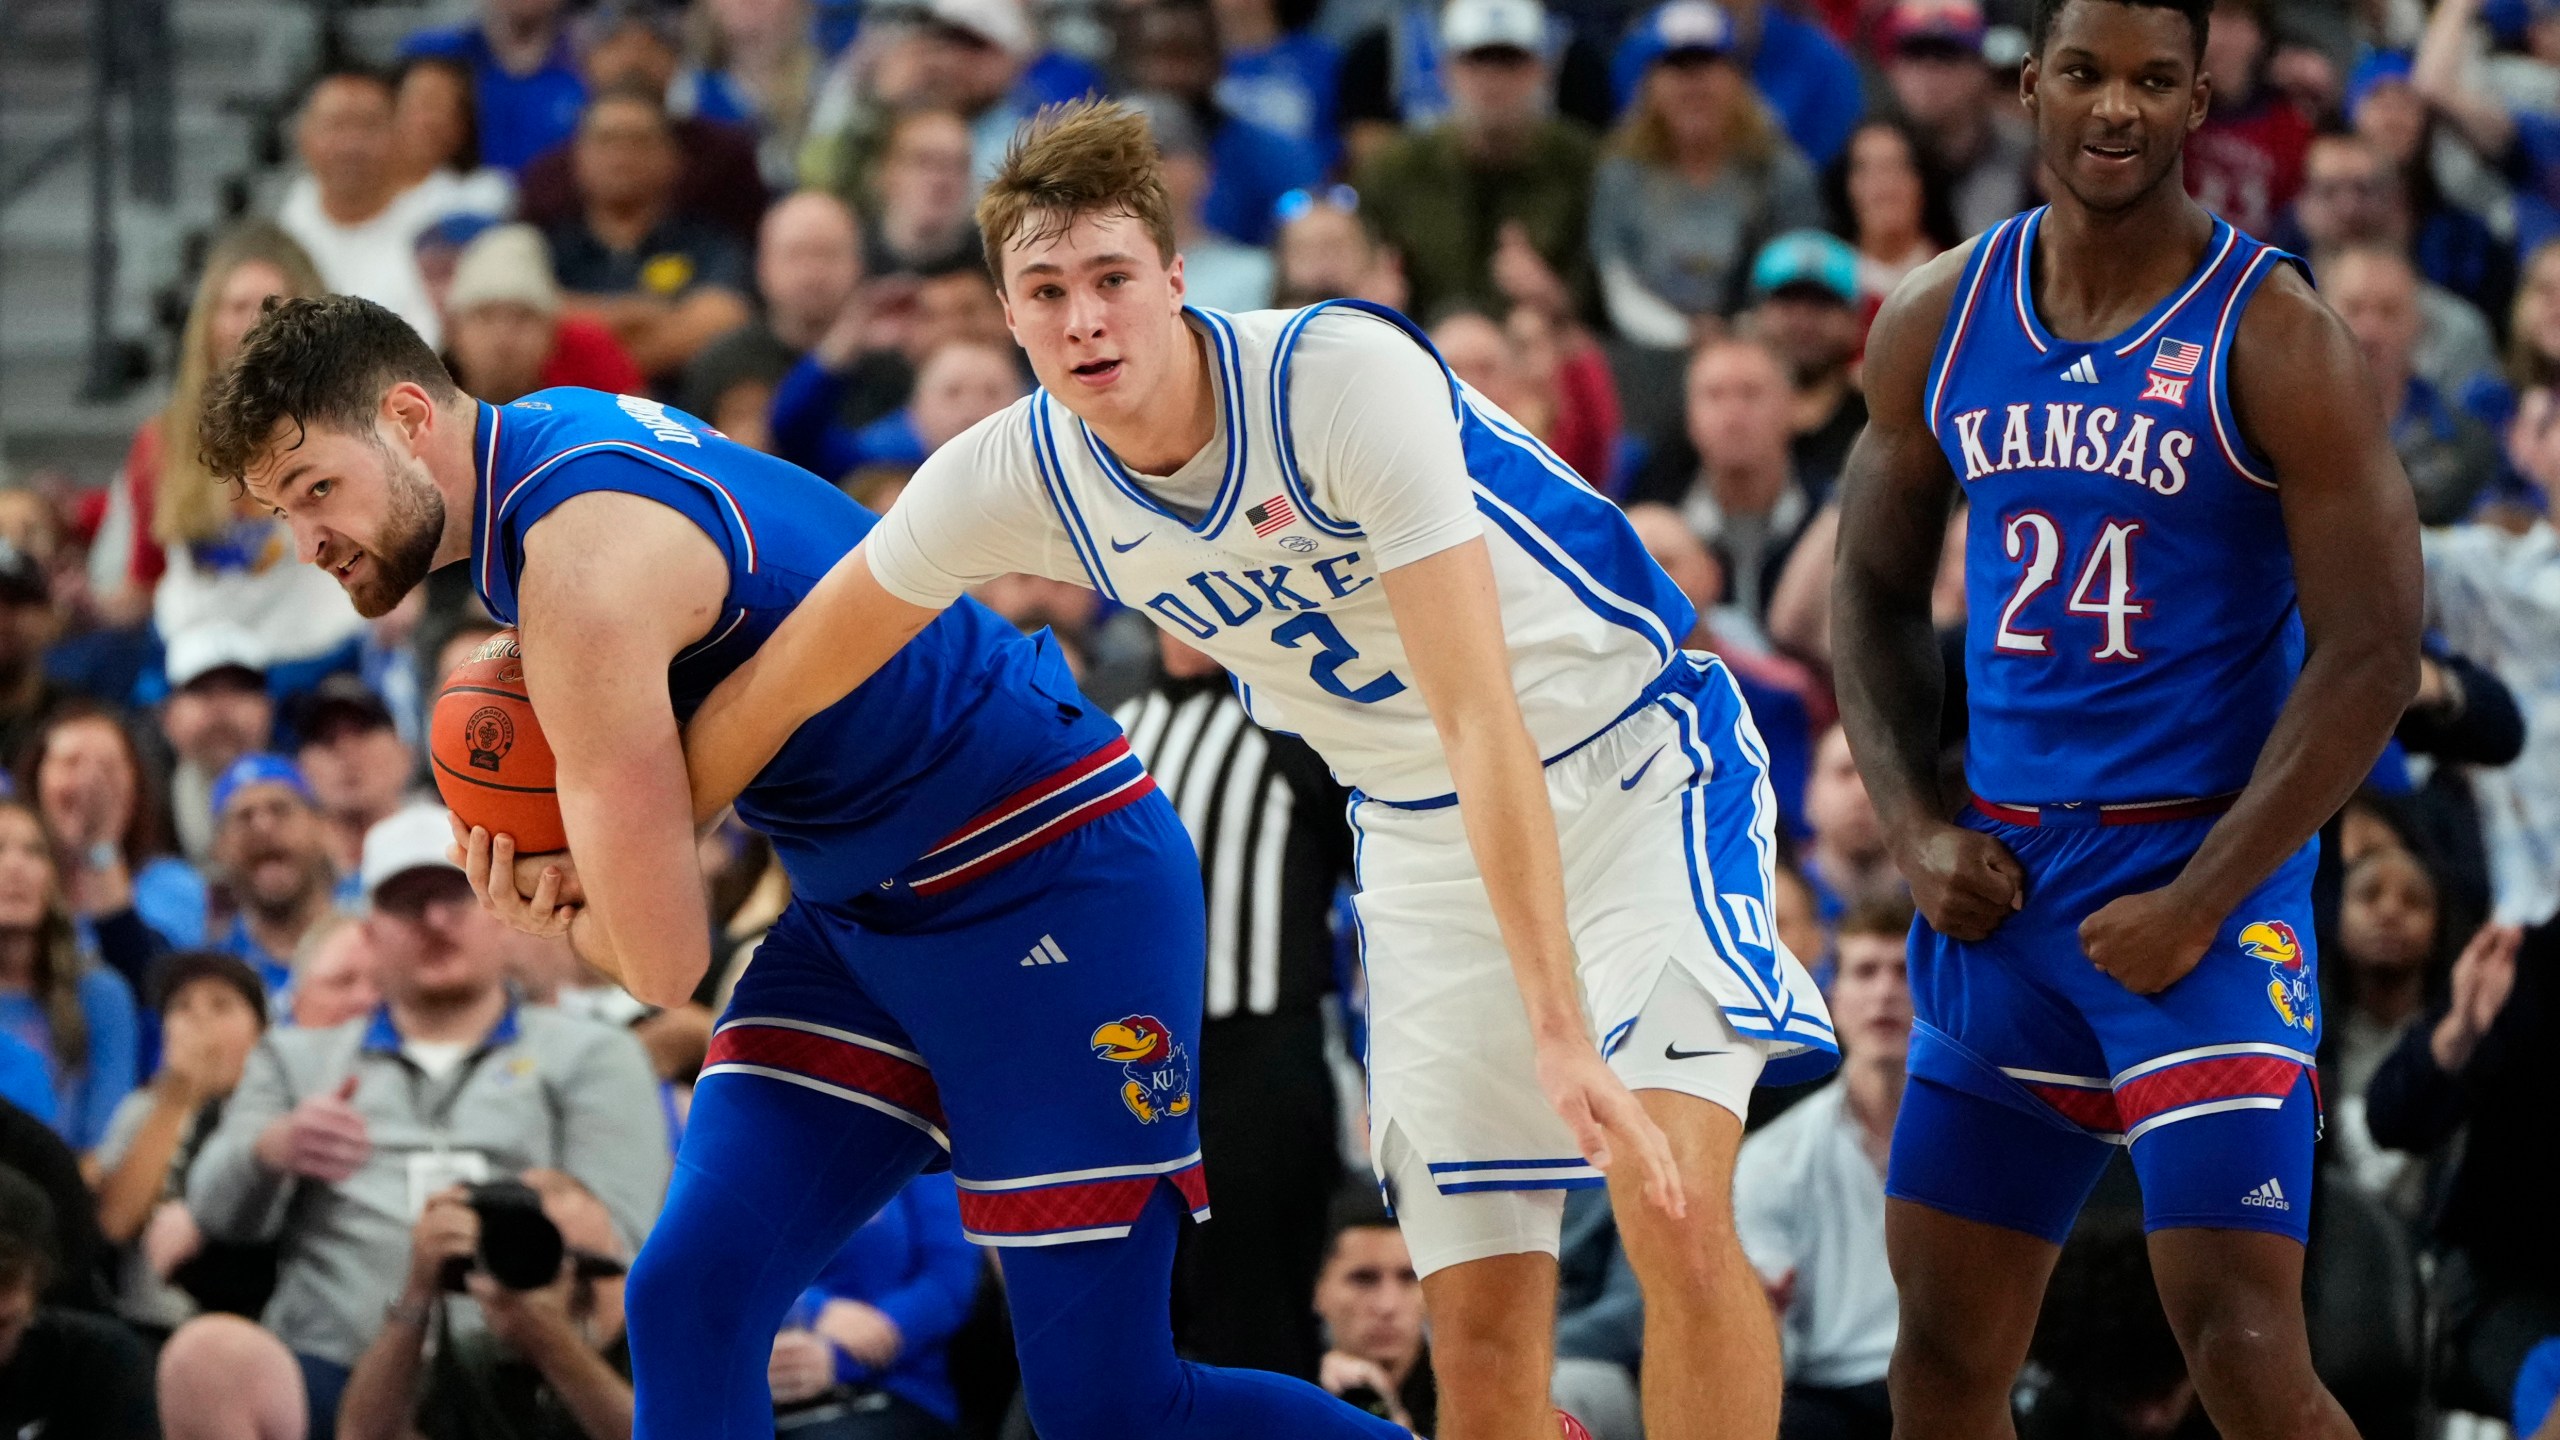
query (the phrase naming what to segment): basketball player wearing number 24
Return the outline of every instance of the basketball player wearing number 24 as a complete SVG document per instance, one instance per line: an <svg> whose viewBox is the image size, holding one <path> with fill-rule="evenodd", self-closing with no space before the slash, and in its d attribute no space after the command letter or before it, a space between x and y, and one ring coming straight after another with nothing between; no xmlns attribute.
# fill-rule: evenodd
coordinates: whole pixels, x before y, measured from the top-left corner
<svg viewBox="0 0 2560 1440"><path fill-rule="evenodd" d="M1923 916L1911 938L1916 1030L1888 1171L1888 1242L1902 1307L1889 1379L1897 1440L1972 1440L2012 1434L2009 1400L2061 1242L2115 1146L2130 1145L2160 1295L2205 1409L2230 1440L2352 1436L2352 1426L2312 1372L2301 1305L2317 1092L2317 991L2308 900L2318 830L2369 770L2416 685L2421 584L2413 501L2353 341L2293 259L2235 231L2190 201L2182 184L2182 143L2206 115L2212 80L2200 72L2211 0L2039 0L2021 85L2053 201L1923 268L1886 303L1867 351L1870 421L1843 477L1833 645L1844 713L1864 778ZM1968 728L1964 807L1940 789L1939 662L1928 602L1946 514L1959 492L1970 505L1966 547Z"/></svg>
<svg viewBox="0 0 2560 1440"><path fill-rule="evenodd" d="M912 641L860 691L792 723L787 748L731 785L740 817L771 836L794 889L714 1034L665 1206L634 1267L628 1299L640 1440L771 1440L768 1353L782 1316L848 1236L924 1167L948 1165L959 1185L962 1228L1002 1257L1028 1408L1049 1440L1393 1440L1405 1432L1292 1378L1183 1364L1172 1350L1169 1278L1182 1217L1206 1213L1191 1059L1201 1017L1205 923L1196 861L1181 822L1109 718L1080 696L1056 651L971 602L903 632ZM509 750L547 739L583 905L561 909L565 866L545 862L528 898L507 837L472 832L465 867L486 902L520 929L559 934L646 1001L681 1004L705 976L710 937L680 725L876 523L831 485L648 400L555 388L498 408L469 399L396 315L351 296L282 304L255 325L203 416L208 462L289 523L303 557L335 573L365 614L383 614L439 564L463 564L490 613L518 627L524 694ZM516 665L511 651L490 681L499 707Z"/></svg>

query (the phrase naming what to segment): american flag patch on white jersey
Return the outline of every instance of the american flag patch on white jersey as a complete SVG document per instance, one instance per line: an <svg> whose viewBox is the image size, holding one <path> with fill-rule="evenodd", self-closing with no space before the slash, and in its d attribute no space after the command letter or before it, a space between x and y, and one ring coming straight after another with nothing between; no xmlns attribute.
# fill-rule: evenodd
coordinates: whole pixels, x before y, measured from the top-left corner
<svg viewBox="0 0 2560 1440"><path fill-rule="evenodd" d="M2204 356L2204 346L2195 343L2173 339L2162 339L2152 364L2153 368L2176 375L2192 375Z"/></svg>
<svg viewBox="0 0 2560 1440"><path fill-rule="evenodd" d="M1298 517L1286 496L1277 496L1246 510L1245 515L1257 536L1266 536L1295 522Z"/></svg>

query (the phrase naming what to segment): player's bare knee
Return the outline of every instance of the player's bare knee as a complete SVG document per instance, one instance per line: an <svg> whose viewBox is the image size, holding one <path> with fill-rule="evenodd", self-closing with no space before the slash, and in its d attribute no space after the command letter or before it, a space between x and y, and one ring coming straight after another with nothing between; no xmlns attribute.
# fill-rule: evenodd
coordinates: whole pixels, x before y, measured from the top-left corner
<svg viewBox="0 0 2560 1440"><path fill-rule="evenodd" d="M303 1409L301 1369L290 1350L274 1334L239 1316L217 1314L199 1317L179 1327L162 1349L155 1372L165 1430L175 1440L224 1440L253 1436L271 1440L300 1421Z"/></svg>

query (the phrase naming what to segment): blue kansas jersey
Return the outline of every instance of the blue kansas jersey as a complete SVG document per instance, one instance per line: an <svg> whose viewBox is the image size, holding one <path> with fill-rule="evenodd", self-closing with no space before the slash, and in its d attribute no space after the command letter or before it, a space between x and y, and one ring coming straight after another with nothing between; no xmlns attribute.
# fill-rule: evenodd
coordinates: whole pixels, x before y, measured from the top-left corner
<svg viewBox="0 0 2560 1440"><path fill-rule="evenodd" d="M1969 784L1985 800L2020 804L2135 803L2222 795L2242 788L2292 686L2304 651L2291 560L2271 467L2242 439L2226 394L2230 347L2249 296L2279 265L2301 263L2218 220L2196 273L2120 335L2093 344L2062 340L2045 330L2033 303L2033 251L2043 209L2007 220L1979 242L1962 277L1924 392L1929 421L1971 504L1966 551Z"/></svg>
<svg viewBox="0 0 2560 1440"><path fill-rule="evenodd" d="M1028 639L972 599L950 607L858 690L803 725L737 802L741 818L771 837L799 895L820 903L849 904L869 921L895 923L882 908L962 882L1153 788L1111 718L1085 700L1046 633ZM685 514L721 548L731 575L721 614L705 638L675 658L668 676L675 712L684 721L874 524L874 516L802 469L731 442L697 419L644 399L556 388L479 412L477 525L470 562L473 585L493 616L514 624L525 532L568 498L599 489L641 495Z"/></svg>

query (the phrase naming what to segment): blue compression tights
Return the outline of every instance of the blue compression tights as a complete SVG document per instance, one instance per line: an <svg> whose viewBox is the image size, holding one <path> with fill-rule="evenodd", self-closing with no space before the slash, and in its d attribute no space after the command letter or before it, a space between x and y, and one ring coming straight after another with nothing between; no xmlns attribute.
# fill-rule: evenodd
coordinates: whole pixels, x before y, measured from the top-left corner
<svg viewBox="0 0 2560 1440"><path fill-rule="evenodd" d="M788 1308L854 1229L895 1195L934 1153L931 1140L900 1121L830 1096L755 1075L713 1075L699 1085L666 1206L631 1275L626 1305L637 1387L636 1440L771 1440L773 1419L766 1377L772 1338ZM1182 1210L1170 1187L1160 1187L1136 1229L1125 1239L1001 1251L1027 1404L1044 1440L1407 1440L1403 1429L1351 1409L1304 1382L1267 1373L1196 1365L1177 1359L1171 1344L1170 1279Z"/></svg>

